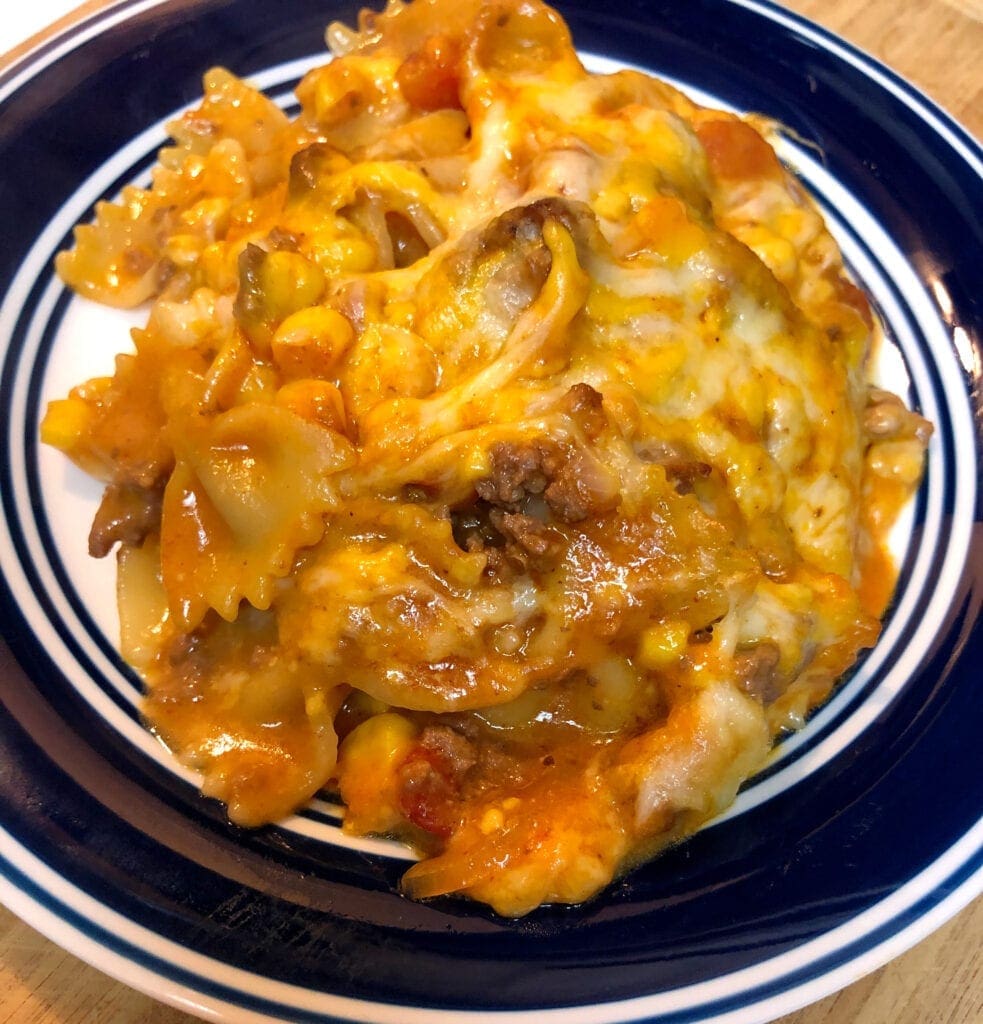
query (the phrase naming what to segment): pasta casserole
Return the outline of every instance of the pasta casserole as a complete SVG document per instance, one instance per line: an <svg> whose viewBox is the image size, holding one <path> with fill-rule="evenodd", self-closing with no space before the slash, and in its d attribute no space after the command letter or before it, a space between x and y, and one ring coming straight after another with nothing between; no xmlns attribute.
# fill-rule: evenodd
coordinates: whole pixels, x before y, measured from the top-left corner
<svg viewBox="0 0 983 1024"><path fill-rule="evenodd" d="M815 206L773 152L764 120L699 107L675 89L635 70L589 74L558 14L535 0L391 0L385 10L327 30L333 57L299 82L295 118L225 69L206 73L202 103L173 122L148 188L128 187L80 228L56 269L81 296L120 307L149 306L112 376L87 381L47 408L41 436L106 485L88 540L94 557L116 550L122 653L146 681L145 720L241 826L280 820L327 786L346 804L345 830L398 837L421 853L403 881L413 898L462 893L512 917L549 902L578 903L725 809L783 732L799 727L876 638L893 583L886 534L919 481L930 425L867 379L876 326Z"/></svg>

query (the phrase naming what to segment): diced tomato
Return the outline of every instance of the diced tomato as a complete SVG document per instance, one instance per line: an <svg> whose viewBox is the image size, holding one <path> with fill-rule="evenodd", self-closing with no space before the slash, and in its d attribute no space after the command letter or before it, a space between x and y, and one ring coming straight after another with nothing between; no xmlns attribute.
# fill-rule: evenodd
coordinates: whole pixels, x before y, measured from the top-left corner
<svg viewBox="0 0 983 1024"><path fill-rule="evenodd" d="M706 152L711 171L718 179L737 180L777 178L782 174L781 166L773 149L754 128L740 120L728 118L721 120L711 120L695 125L696 132Z"/></svg>
<svg viewBox="0 0 983 1024"><path fill-rule="evenodd" d="M453 831L460 817L455 806L458 794L453 782L426 756L414 756L420 753L419 748L406 761L400 771L401 786L399 802L401 811L412 824L423 830L446 839Z"/></svg>
<svg viewBox="0 0 983 1024"><path fill-rule="evenodd" d="M405 98L411 105L426 111L462 107L459 94L459 51L454 41L440 35L434 35L427 39L421 49L409 55L400 66L396 74L396 80Z"/></svg>

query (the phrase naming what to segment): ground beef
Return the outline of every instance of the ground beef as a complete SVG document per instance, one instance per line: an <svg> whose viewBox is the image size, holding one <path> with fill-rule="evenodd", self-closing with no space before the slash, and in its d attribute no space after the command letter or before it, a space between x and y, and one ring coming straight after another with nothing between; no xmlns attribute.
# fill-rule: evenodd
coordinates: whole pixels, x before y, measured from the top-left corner
<svg viewBox="0 0 983 1024"><path fill-rule="evenodd" d="M419 739L419 747L427 753L429 757L438 762L446 773L458 777L462 776L476 763L477 757L472 743L461 734L446 726L430 725L424 728Z"/></svg>
<svg viewBox="0 0 983 1024"><path fill-rule="evenodd" d="M619 503L620 497L616 481L595 457L582 450L573 449L567 455L544 492L545 499L555 517L563 523L575 523L588 519L597 518L615 509Z"/></svg>
<svg viewBox="0 0 983 1024"><path fill-rule="evenodd" d="M737 652L734 660L737 673L737 682L748 695L766 705L772 703L782 692L781 680L777 670L780 660L781 653L776 643L766 640L755 644L746 650Z"/></svg>
<svg viewBox="0 0 983 1024"><path fill-rule="evenodd" d="M160 528L163 487L146 488L134 483L110 484L106 489L92 524L88 540L88 548L90 556L100 558L108 554L117 542L139 547L148 534Z"/></svg>
<svg viewBox="0 0 983 1024"><path fill-rule="evenodd" d="M531 555L542 557L553 553L558 549L560 541L555 531L541 520L527 514L506 512L495 508L490 515L491 522L506 541Z"/></svg>
<svg viewBox="0 0 983 1024"><path fill-rule="evenodd" d="M339 164L347 162L339 152L327 143L316 142L297 151L290 160L288 187L291 199L302 198L317 190L322 180L339 168Z"/></svg>
<svg viewBox="0 0 983 1024"><path fill-rule="evenodd" d="M586 204L560 197L547 197L535 201L525 206L516 207L506 211L492 221L481 235L481 245L486 251L504 249L515 245L526 246L542 242L543 227L547 220L559 221L570 232L576 242L594 239L597 232L596 220ZM547 262L545 268L547 273L551 261L547 250L545 254Z"/></svg>
<svg viewBox="0 0 983 1024"><path fill-rule="evenodd" d="M556 519L563 523L573 523L600 516L614 509L620 499L616 482L592 454L576 448L563 449L547 439L524 443L500 442L490 449L491 474L476 483L477 494L484 500L497 507L516 513L523 512L527 498L542 496Z"/></svg>
<svg viewBox="0 0 983 1024"><path fill-rule="evenodd" d="M589 438L596 439L605 426L607 421L603 408L603 395L587 383L581 382L572 386L563 398L562 406L577 422Z"/></svg>
<svg viewBox="0 0 983 1024"><path fill-rule="evenodd" d="M269 243L273 249L284 251L298 252L303 236L287 229L275 225L270 231L267 237Z"/></svg>
<svg viewBox="0 0 983 1024"><path fill-rule="evenodd" d="M536 441L523 444L504 442L496 443L490 450L491 472L489 476L476 482L476 490L480 498L495 506L514 512L519 512L527 496L543 494L561 463L558 451L546 442Z"/></svg>

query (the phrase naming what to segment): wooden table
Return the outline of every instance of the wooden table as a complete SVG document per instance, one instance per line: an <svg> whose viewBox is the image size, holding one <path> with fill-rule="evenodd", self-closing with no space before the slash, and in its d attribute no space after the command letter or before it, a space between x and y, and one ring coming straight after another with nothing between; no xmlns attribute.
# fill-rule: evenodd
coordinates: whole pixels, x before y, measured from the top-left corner
<svg viewBox="0 0 983 1024"><path fill-rule="evenodd" d="M983 0L785 0L786 5L835 31L895 68L958 118L977 138L983 138ZM978 900L940 930L889 965L856 982L838 994L783 1018L777 1024L983 1024L983 900ZM48 941L0 907L0 1024L192 1024L193 1018L111 980ZM90 0L82 8L95 9L104 0Z"/></svg>

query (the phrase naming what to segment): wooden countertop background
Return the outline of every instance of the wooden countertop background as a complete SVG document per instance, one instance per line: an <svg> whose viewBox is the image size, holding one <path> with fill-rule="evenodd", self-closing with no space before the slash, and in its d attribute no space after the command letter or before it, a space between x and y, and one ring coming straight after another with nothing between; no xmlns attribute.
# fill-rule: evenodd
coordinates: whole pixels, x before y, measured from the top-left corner
<svg viewBox="0 0 983 1024"><path fill-rule="evenodd" d="M894 68L942 105L978 138L983 138L983 0L785 0L785 5L836 32ZM778 1024L983 1024L983 900L977 900L934 934L891 963L816 1004L781 1018ZM194 1018L116 983L53 944L0 907L0 1024L192 1024ZM80 9L96 10L104 0L88 0Z"/></svg>

